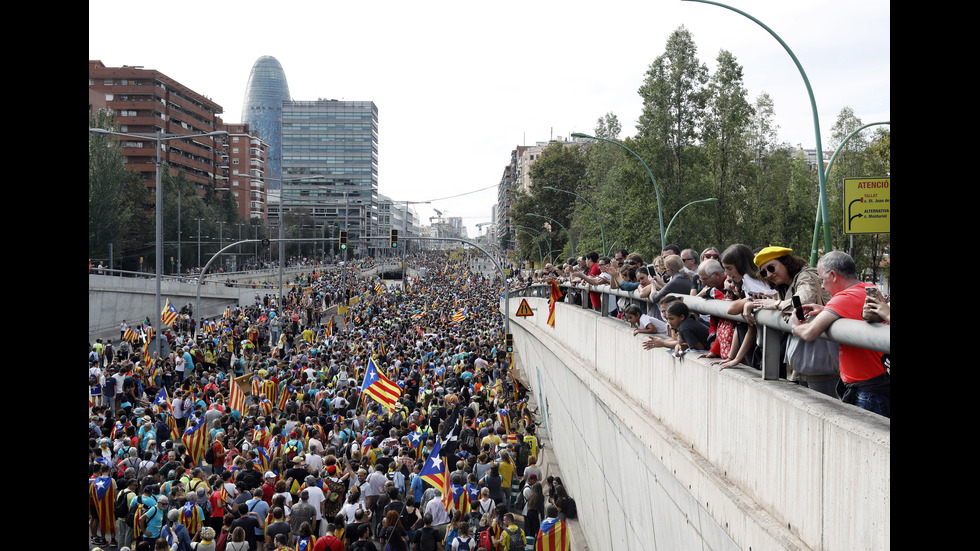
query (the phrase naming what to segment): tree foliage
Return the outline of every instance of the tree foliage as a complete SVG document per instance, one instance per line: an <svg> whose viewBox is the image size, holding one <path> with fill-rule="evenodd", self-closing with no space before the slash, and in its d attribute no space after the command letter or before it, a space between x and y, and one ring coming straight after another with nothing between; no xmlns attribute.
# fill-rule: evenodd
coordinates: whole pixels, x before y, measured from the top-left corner
<svg viewBox="0 0 980 551"><path fill-rule="evenodd" d="M118 136L89 133L89 256L94 260L109 261L109 246L112 245L113 267L126 270L150 270L155 266L156 238L155 196L141 175L125 166ZM233 194L229 191L217 192L211 184L202 189L187 179L183 171L173 171L165 162L161 169L162 191L162 235L164 243L164 273L174 271L178 257L184 270L197 264L199 238L204 241L200 264L205 264L220 247L220 235L224 232L226 244L233 234L236 242L239 230L236 224L251 225L261 223L240 218ZM119 132L111 110L102 110L90 115L90 127ZM266 228L257 231L249 227L248 235L242 226L242 238L269 235ZM242 248L242 256L254 257L256 248Z"/></svg>
<svg viewBox="0 0 980 551"><path fill-rule="evenodd" d="M712 73L698 58L693 35L682 26L670 35L663 52L650 64L638 93L644 101L635 136L619 138L623 126L611 111L597 118L593 134L600 139L577 145L552 144L531 167L532 184L528 193L516 192L511 214L515 223L544 233L520 231L510 236L517 240L520 258L538 260L538 243L571 253L564 232L558 227L543 231L543 220L526 216L532 212L554 218L571 231L578 256L595 249L610 254L621 248L640 253L647 263L662 252L659 223L663 220L667 242L700 251L709 246L723 248L738 242L757 248L774 245L790 247L799 257L810 258L819 198L818 169L802 150L778 141L777 107L770 96L764 92L750 102L744 81L743 68L731 52L720 50ZM843 233L841 198L843 177L885 177L890 175L890 130L881 128L864 130L846 142L827 178L834 248L851 251L860 269L878 269L889 246L889 235L848 236ZM862 123L850 108L843 109L823 149L832 152ZM544 185L578 193L582 200L569 194L543 189ZM713 196L719 202L701 202ZM816 244L822 254L823 238Z"/></svg>

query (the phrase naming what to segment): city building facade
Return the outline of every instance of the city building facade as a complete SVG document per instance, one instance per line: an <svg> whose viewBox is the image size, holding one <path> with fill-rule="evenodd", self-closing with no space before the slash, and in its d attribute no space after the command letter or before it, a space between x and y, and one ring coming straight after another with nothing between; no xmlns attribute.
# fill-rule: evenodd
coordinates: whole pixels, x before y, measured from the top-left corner
<svg viewBox="0 0 980 551"><path fill-rule="evenodd" d="M218 188L232 195L241 217L246 220L259 219L264 226L267 221L267 182L266 178L268 147L267 143L260 139L258 131L250 129L248 124L219 124L217 129L227 131L230 135L221 137L217 140L218 160L217 172Z"/></svg>
<svg viewBox="0 0 980 551"><path fill-rule="evenodd" d="M371 254L377 246L383 245L378 226L378 109L372 101L320 100L313 101L282 101L282 185L279 194L270 194L270 222L276 226L281 215L291 212L310 214L318 235L331 233L323 226L347 229L349 247L356 254Z"/></svg>
<svg viewBox="0 0 980 551"><path fill-rule="evenodd" d="M219 116L222 112L222 107L207 97L192 90L158 71L136 66L108 67L99 60L89 60L89 83L90 109L107 108L115 112L114 120L122 134L203 134L222 129ZM162 141L160 158L174 176L182 170L188 181L194 183L199 193L203 194L206 188L216 184L220 157L218 151L220 137L196 137ZM149 189L156 189L156 143L151 139L120 137L120 146L125 166L139 172Z"/></svg>

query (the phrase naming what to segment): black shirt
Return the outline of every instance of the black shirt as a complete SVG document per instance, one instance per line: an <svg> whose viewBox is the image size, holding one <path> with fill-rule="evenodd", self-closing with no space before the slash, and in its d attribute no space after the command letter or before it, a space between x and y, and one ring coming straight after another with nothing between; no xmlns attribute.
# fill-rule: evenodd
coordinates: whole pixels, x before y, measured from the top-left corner
<svg viewBox="0 0 980 551"><path fill-rule="evenodd" d="M234 532L235 527L241 526L245 532L246 536L246 540L249 544L249 551L257 551L257 541L255 533L255 530L261 528L259 521L253 516L243 516L233 521L231 525L230 532Z"/></svg>

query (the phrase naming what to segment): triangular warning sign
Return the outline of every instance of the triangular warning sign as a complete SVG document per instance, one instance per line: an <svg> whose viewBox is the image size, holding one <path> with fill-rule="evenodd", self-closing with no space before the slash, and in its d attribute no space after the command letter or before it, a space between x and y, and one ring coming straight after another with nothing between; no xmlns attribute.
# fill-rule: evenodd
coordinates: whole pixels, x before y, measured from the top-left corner
<svg viewBox="0 0 980 551"><path fill-rule="evenodd" d="M527 299L523 299L515 315L521 317L533 316L533 312L526 300Z"/></svg>

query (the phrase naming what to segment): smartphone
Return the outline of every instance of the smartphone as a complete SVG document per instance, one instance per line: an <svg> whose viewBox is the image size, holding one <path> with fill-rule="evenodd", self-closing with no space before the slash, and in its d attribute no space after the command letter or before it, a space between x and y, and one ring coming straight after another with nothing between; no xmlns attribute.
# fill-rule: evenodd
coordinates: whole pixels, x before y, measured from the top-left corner
<svg viewBox="0 0 980 551"><path fill-rule="evenodd" d="M797 295L793 295L792 300L795 314L798 320L803 321L805 317L804 313L802 309L801 299Z"/></svg>
<svg viewBox="0 0 980 551"><path fill-rule="evenodd" d="M869 297L879 298L878 289L875 287L870 286L865 288L866 292L866 295Z"/></svg>

